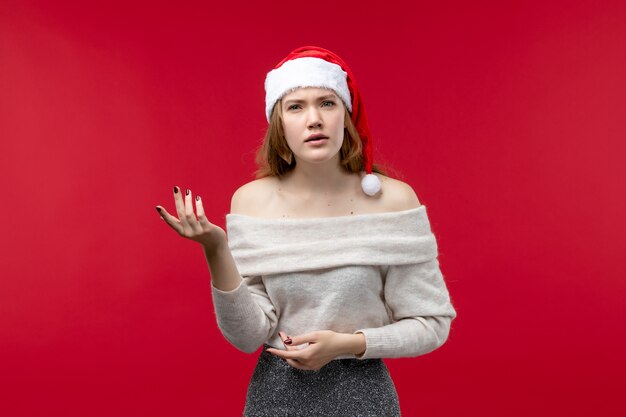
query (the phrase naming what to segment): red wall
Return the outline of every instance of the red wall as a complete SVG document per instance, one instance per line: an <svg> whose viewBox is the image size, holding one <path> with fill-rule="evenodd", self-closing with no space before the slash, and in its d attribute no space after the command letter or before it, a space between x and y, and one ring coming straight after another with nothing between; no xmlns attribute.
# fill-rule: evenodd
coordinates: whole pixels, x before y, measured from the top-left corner
<svg viewBox="0 0 626 417"><path fill-rule="evenodd" d="M173 211L172 185L202 194L210 219L223 226L232 191L252 177L255 149L265 129L263 80L267 71L294 47L315 43L338 53L350 64L362 89L376 143L376 159L399 170L427 207L440 247L440 262L458 313L448 344L427 357L388 360L405 416L622 416L626 341L624 326L626 203L626 3L621 1L515 2L399 2L384 10L358 2L316 3L189 5L168 2L131 6L124 2L64 2L63 6L22 0L1 2L0 13L0 179L2 187L0 256L0 413L4 416L241 416L246 387L258 355L242 354L224 340L215 324L206 264L200 246L177 236L158 216L153 206L161 204Z"/></svg>

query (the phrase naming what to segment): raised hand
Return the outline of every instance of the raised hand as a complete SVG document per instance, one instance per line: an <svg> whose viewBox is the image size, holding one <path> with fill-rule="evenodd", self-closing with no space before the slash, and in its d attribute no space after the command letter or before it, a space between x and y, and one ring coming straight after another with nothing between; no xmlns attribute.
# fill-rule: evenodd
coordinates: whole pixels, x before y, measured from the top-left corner
<svg viewBox="0 0 626 417"><path fill-rule="evenodd" d="M201 243L208 252L216 250L221 245L226 244L226 234L223 229L209 222L206 217L200 196L196 196L195 202L197 217L194 213L191 190L187 189L184 198L179 188L175 185L174 190L174 200L178 218L169 214L162 206L156 206L157 211L170 227L183 237Z"/></svg>

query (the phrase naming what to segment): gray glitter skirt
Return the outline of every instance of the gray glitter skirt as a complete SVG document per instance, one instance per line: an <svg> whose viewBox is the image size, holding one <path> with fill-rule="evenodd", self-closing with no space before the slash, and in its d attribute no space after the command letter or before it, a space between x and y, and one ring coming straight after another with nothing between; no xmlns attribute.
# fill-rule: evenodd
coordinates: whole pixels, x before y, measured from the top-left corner
<svg viewBox="0 0 626 417"><path fill-rule="evenodd" d="M292 367L285 361L267 352L268 345L264 344L248 388L243 417L303 417L307 416L378 417L400 417L400 410L397 392L386 365L381 359L335 359L317 371L305 371Z"/></svg>

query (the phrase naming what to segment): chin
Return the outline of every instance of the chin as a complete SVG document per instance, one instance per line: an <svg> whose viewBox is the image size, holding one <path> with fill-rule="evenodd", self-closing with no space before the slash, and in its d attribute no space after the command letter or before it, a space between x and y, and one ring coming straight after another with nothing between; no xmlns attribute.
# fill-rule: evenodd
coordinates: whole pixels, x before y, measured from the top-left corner
<svg viewBox="0 0 626 417"><path fill-rule="evenodd" d="M336 154L334 155L329 155L317 157L304 158L300 158L300 160L306 163L317 164L325 164L331 162L335 159Z"/></svg>

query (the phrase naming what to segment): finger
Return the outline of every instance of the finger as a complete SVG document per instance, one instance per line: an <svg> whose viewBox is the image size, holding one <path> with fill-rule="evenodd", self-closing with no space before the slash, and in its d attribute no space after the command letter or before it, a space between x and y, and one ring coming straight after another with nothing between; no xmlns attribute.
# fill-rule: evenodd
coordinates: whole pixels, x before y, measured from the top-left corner
<svg viewBox="0 0 626 417"><path fill-rule="evenodd" d="M185 210L185 217L190 227L194 232L199 233L203 231L199 224L194 212L192 201L192 194L191 190L187 188L185 192L184 202Z"/></svg>
<svg viewBox="0 0 626 417"><path fill-rule="evenodd" d="M213 226L211 224L206 217L201 198L199 195L196 195L196 199L195 197L196 203L196 211L198 219L199 222L203 229L207 230L210 226Z"/></svg>
<svg viewBox="0 0 626 417"><path fill-rule="evenodd" d="M192 204L192 195L191 191L188 187L185 191L184 203L185 209L185 215L189 216L194 215L194 219L195 217Z"/></svg>
<svg viewBox="0 0 626 417"><path fill-rule="evenodd" d="M279 335L282 341L283 341L283 345L285 346L286 350L292 350L296 348L292 346L291 338L288 336L283 332L279 332Z"/></svg>
<svg viewBox="0 0 626 417"><path fill-rule="evenodd" d="M185 215L185 208L183 198L181 194L179 186L174 186L174 195L175 205L179 220L183 227L188 226L187 221Z"/></svg>
<svg viewBox="0 0 626 417"><path fill-rule="evenodd" d="M177 218L169 214L163 207L157 205L157 209L162 219L171 227L178 233L181 234L183 230L183 227L180 222Z"/></svg>
<svg viewBox="0 0 626 417"><path fill-rule="evenodd" d="M303 359L302 354L299 349L288 351L281 350L272 348L268 348L267 351L268 352L283 359L292 359L296 360Z"/></svg>
<svg viewBox="0 0 626 417"><path fill-rule="evenodd" d="M313 343L317 341L318 339L318 335L314 332L310 332L312 333L307 333L302 335L292 336L291 335L291 339L292 341L291 346L301 345L304 344Z"/></svg>

